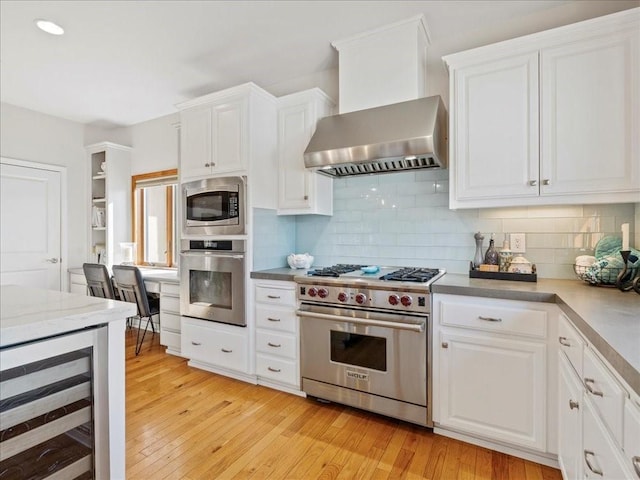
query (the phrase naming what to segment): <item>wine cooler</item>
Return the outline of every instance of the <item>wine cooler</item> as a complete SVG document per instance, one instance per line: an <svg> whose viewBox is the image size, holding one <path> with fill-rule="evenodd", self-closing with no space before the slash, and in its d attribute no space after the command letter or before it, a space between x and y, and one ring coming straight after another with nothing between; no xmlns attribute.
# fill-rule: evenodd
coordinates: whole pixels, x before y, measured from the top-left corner
<svg viewBox="0 0 640 480"><path fill-rule="evenodd" d="M100 358L106 359L106 328L95 328L75 333L3 349L0 354L0 479L80 479L109 478L108 445L108 405L106 393L106 367L100 364Z"/></svg>

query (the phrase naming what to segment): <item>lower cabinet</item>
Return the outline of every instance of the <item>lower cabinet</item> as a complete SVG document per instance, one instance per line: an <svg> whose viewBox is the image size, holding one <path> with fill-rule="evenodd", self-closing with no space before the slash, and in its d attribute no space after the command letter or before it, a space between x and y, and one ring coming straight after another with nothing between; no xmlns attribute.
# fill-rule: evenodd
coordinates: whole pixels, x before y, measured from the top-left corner
<svg viewBox="0 0 640 480"><path fill-rule="evenodd" d="M88 295L87 282L84 274L80 268L80 273L73 271L69 271L69 292Z"/></svg>
<svg viewBox="0 0 640 480"><path fill-rule="evenodd" d="M297 307L295 295L295 283L283 281L254 281L256 304L255 308L256 330L256 373L258 377L258 383L278 389L295 393L300 393L299 345L299 332L298 319L295 312Z"/></svg>
<svg viewBox="0 0 640 480"><path fill-rule="evenodd" d="M166 347L166 353L181 356L181 329L180 306L180 285L176 283L166 283L164 282L160 284L160 343Z"/></svg>
<svg viewBox="0 0 640 480"><path fill-rule="evenodd" d="M189 364L203 369L246 380L245 375L249 374L249 354L247 332L246 328L214 322L206 321L188 317L182 317L181 346L181 355L189 359Z"/></svg>
<svg viewBox="0 0 640 480"><path fill-rule="evenodd" d="M500 450L500 444L509 448L505 452L517 455L520 448L525 458L542 457L552 459L557 449L555 401L557 393L556 346L550 346L549 337L555 331L558 311L556 305L455 295L433 294L433 420L436 433L460 437L464 440Z"/></svg>
<svg viewBox="0 0 640 480"><path fill-rule="evenodd" d="M584 478L582 467L583 462L582 457L582 427L583 387L576 375L573 368L564 355L560 355L559 362L559 413L558 436L558 460L564 479L579 479Z"/></svg>

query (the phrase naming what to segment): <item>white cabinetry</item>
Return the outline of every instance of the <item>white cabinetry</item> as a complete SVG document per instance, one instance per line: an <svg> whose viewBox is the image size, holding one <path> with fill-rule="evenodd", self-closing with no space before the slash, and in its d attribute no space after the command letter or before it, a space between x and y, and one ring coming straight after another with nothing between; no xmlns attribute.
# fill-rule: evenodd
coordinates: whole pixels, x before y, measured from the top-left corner
<svg viewBox="0 0 640 480"><path fill-rule="evenodd" d="M256 328L256 373L258 377L258 383L278 389L293 393L300 394L299 339L299 329L298 318L295 313L297 305L295 294L295 283L283 281L267 281L261 280L254 282L256 304L255 308Z"/></svg>
<svg viewBox="0 0 640 480"><path fill-rule="evenodd" d="M275 186L276 101L274 97L251 82L179 104L181 124L181 139L180 172L181 182L188 180L225 174L245 175L250 172L256 174L255 181L262 182L272 179Z"/></svg>
<svg viewBox="0 0 640 480"><path fill-rule="evenodd" d="M315 88L278 98L278 156L279 178L278 214L315 214L332 215L333 208L332 178L307 170L304 165L303 153L314 131L318 120L333 113L334 103L322 90Z"/></svg>
<svg viewBox="0 0 640 480"><path fill-rule="evenodd" d="M636 133L640 128L640 8L631 10L444 57L450 71L450 208L468 208L521 205L581 203L612 203L637 201L640 190L640 138Z"/></svg>
<svg viewBox="0 0 640 480"><path fill-rule="evenodd" d="M88 295L88 291L87 287L86 278L82 270L80 269L74 269L74 271L69 271L69 293L76 293Z"/></svg>
<svg viewBox="0 0 640 480"><path fill-rule="evenodd" d="M176 283L161 282L160 287L160 343L166 346L166 353L181 356L181 328L180 305L180 285Z"/></svg>
<svg viewBox="0 0 640 480"><path fill-rule="evenodd" d="M181 355L189 359L189 365L204 369L212 372L255 383L255 379L249 377L249 346L247 328L240 327L188 317L182 317L181 334Z"/></svg>
<svg viewBox="0 0 640 480"><path fill-rule="evenodd" d="M559 341L561 353L559 360L560 375L559 390L559 463L565 480L592 478L621 480L634 478L634 456L638 454L640 442L640 421L637 396L618 381L615 374L599 357L596 351L585 342L566 316L561 315ZM640 479L640 464L635 474ZM582 353L582 359L577 356L578 352Z"/></svg>
<svg viewBox="0 0 640 480"><path fill-rule="evenodd" d="M132 148L107 142L86 146L89 157L90 189L90 205L89 209L90 241L89 250L91 263L102 263L108 266L122 263L124 258L120 248L120 242L131 242L131 169L130 160Z"/></svg>
<svg viewBox="0 0 640 480"><path fill-rule="evenodd" d="M555 369L556 349L548 345L547 337L555 331L557 309L555 305L461 296L434 294L433 299L433 327L434 423L438 433L461 433L474 438L497 442L513 447L541 453L555 453L556 445L554 409L557 389Z"/></svg>

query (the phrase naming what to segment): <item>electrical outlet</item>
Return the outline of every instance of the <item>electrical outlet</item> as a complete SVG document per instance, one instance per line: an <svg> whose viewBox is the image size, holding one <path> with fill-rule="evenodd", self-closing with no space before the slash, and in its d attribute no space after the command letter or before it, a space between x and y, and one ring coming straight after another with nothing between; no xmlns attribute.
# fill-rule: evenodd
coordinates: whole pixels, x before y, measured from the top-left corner
<svg viewBox="0 0 640 480"><path fill-rule="evenodd" d="M526 253L526 248L525 233L511 233L510 236L510 248L513 253Z"/></svg>

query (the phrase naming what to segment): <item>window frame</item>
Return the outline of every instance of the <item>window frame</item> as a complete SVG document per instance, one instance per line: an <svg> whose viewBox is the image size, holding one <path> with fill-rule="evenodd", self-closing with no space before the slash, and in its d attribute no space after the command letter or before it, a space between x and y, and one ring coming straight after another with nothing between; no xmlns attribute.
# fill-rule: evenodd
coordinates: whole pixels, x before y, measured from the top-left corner
<svg viewBox="0 0 640 480"><path fill-rule="evenodd" d="M166 186L165 204L166 224L165 232L167 245L166 263L151 263L143 261L145 257L144 244L145 225L144 218L144 197L142 189L137 191L140 183L148 182L150 180L160 180L164 178L171 179L175 178L176 190L178 187L178 169L161 170L132 176L131 187L131 201L132 241L136 243L136 253L135 264L142 266L161 266L173 268L177 267L176 260L173 255L174 249L174 244L173 233L175 225L174 211L177 211L174 205L177 199L173 195L174 191L170 184Z"/></svg>

